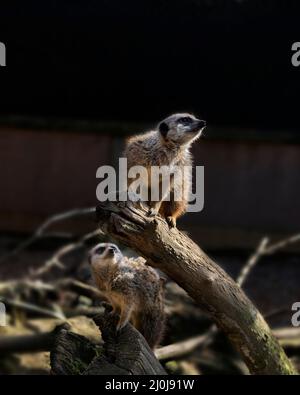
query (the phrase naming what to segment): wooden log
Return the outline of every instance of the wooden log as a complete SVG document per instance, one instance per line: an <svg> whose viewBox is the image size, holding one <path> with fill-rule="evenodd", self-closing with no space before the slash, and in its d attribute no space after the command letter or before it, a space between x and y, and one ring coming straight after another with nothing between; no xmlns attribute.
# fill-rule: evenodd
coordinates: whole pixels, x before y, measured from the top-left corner
<svg viewBox="0 0 300 395"><path fill-rule="evenodd" d="M72 375L76 374L89 375L162 375L167 374L155 356L144 338L131 324L127 324L121 331L116 331L116 327L119 317L106 310L104 314L98 315L93 319L100 328L104 342L103 346L97 346L84 337L80 335L70 332L68 327L63 326L59 328L50 356L52 373L59 375Z"/></svg>
<svg viewBox="0 0 300 395"><path fill-rule="evenodd" d="M181 286L225 333L236 349L240 353L252 374L297 374L295 369L259 312L236 283L188 237L175 228L170 229L167 223L158 215L154 218L147 215L147 208L141 204L135 204L129 202L103 202L97 208L97 216L100 229L114 239L130 247L146 258L148 264L161 270Z"/></svg>

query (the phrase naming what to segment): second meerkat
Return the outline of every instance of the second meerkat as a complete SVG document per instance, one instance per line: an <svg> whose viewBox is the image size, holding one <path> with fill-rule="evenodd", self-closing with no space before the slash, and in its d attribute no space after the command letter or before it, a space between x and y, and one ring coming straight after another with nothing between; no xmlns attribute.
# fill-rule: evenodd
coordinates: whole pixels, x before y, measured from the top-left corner
<svg viewBox="0 0 300 395"><path fill-rule="evenodd" d="M163 282L156 271L145 263L144 258L128 258L124 256L116 245L111 243L100 243L92 249L89 255L89 261L91 265L92 275L96 285L112 305L114 311L119 314L118 330L122 329L129 321L140 331L147 341L150 347L153 348L159 343L163 334L165 318L164 314L163 287Z"/></svg>
<svg viewBox="0 0 300 395"><path fill-rule="evenodd" d="M159 123L157 129L146 133L130 137L127 142L124 154L128 161L128 169L134 166L142 166L146 168L148 176L144 181L146 186L150 191L151 185L151 166L168 167L171 181L169 190L162 191L158 201L151 201L151 197L148 201L150 207L149 211L149 215L154 216L158 214L165 218L171 227L175 227L177 218L184 214L188 205L191 188L191 173L192 157L190 151L190 146L195 140L201 136L202 131L206 125L205 121L201 120L190 114L186 113L178 113L170 116ZM181 197L178 201L175 196L178 191ZM177 171L181 171L181 175L176 177ZM129 186L133 180L128 179Z"/></svg>

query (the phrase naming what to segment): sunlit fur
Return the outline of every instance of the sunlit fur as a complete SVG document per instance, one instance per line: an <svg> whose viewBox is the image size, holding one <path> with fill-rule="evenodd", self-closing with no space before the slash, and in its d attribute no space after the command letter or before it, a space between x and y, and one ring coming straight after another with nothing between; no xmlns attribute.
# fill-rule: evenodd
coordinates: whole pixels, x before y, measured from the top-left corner
<svg viewBox="0 0 300 395"><path fill-rule="evenodd" d="M157 345L160 340L163 333L164 323L163 285L157 272L152 268L145 264L144 258L126 258L115 244L107 243L100 243L92 249L89 255L89 261L91 265L91 271L96 286L103 294L113 307L113 311L119 315L119 321L117 325L117 330L121 330L129 321L141 332L152 348Z"/></svg>
<svg viewBox="0 0 300 395"><path fill-rule="evenodd" d="M130 137L127 142L124 155L128 160L128 169L137 165L145 167L148 173L147 186L151 185L151 166L168 166L171 174L174 168L180 168L182 173L184 167L186 168L185 177L171 184L170 193L171 197L169 201L163 199L159 202L148 201L150 207L149 214L154 216L158 213L167 220L170 226L176 226L176 219L185 213L190 197L192 176L191 172L192 158L190 151L191 144L200 137L206 124L205 122L188 113L180 113L169 116L158 124L157 129L141 134ZM174 191L179 192L182 197L181 202L174 199ZM183 124L179 119L189 117L192 121L188 124ZM129 186L133 180L129 178L128 182Z"/></svg>

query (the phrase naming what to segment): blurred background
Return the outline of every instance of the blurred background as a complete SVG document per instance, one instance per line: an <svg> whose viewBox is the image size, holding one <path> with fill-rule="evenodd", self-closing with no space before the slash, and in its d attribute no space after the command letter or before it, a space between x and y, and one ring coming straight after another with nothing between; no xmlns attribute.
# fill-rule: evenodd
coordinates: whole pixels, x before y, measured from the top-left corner
<svg viewBox="0 0 300 395"><path fill-rule="evenodd" d="M150 129L170 113L185 111L192 112L209 123L203 138L193 145L194 164L205 166L205 207L201 213L188 213L177 224L235 278L266 236L270 249L260 254L243 287L274 329L291 328L291 305L300 299L299 285L300 281L300 224L300 136L299 111L300 68L291 65L292 43L300 41L299 20L300 5L297 1L215 0L150 0L46 1L2 2L0 8L0 41L6 45L7 67L0 67L0 294L8 309L9 325L0 328L0 334L8 336L25 334L32 335L49 330L57 321L57 317L46 320L47 312L34 310L33 305L69 317L74 309L93 308L95 304L90 294L83 296L74 285L56 288L58 280L65 279L89 283L85 250L106 236L95 234L96 224L89 208L96 205L96 169L102 165L116 165L123 148L126 136ZM245 368L223 338L218 338L183 357L164 362L171 373L245 373ZM164 345L205 333L210 324L193 303L176 285L170 282L167 286L168 327ZM49 369L49 353L14 354L2 348L1 373L47 373ZM300 333L284 336L287 350L297 363L300 350ZM31 239L32 234L49 216L55 221ZM92 324L82 318L85 323L74 324L81 328ZM58 213L64 213L62 218L52 218ZM84 318L94 312L85 310Z"/></svg>

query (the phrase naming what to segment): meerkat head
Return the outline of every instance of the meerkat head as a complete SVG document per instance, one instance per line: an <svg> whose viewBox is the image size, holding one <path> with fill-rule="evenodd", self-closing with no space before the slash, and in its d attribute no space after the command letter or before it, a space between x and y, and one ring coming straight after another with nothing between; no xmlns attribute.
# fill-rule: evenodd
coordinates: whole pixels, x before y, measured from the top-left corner
<svg viewBox="0 0 300 395"><path fill-rule="evenodd" d="M158 130L162 138L166 143L169 142L180 145L184 145L192 143L196 139L201 136L201 134L206 125L206 121L197 119L195 116L187 113L180 113L178 114L174 114L161 121L158 126Z"/></svg>
<svg viewBox="0 0 300 395"><path fill-rule="evenodd" d="M97 245L90 251L88 258L89 262L90 263L92 267L97 268L95 267L104 263L118 263L123 257L122 253L116 245L111 243L101 243Z"/></svg>

